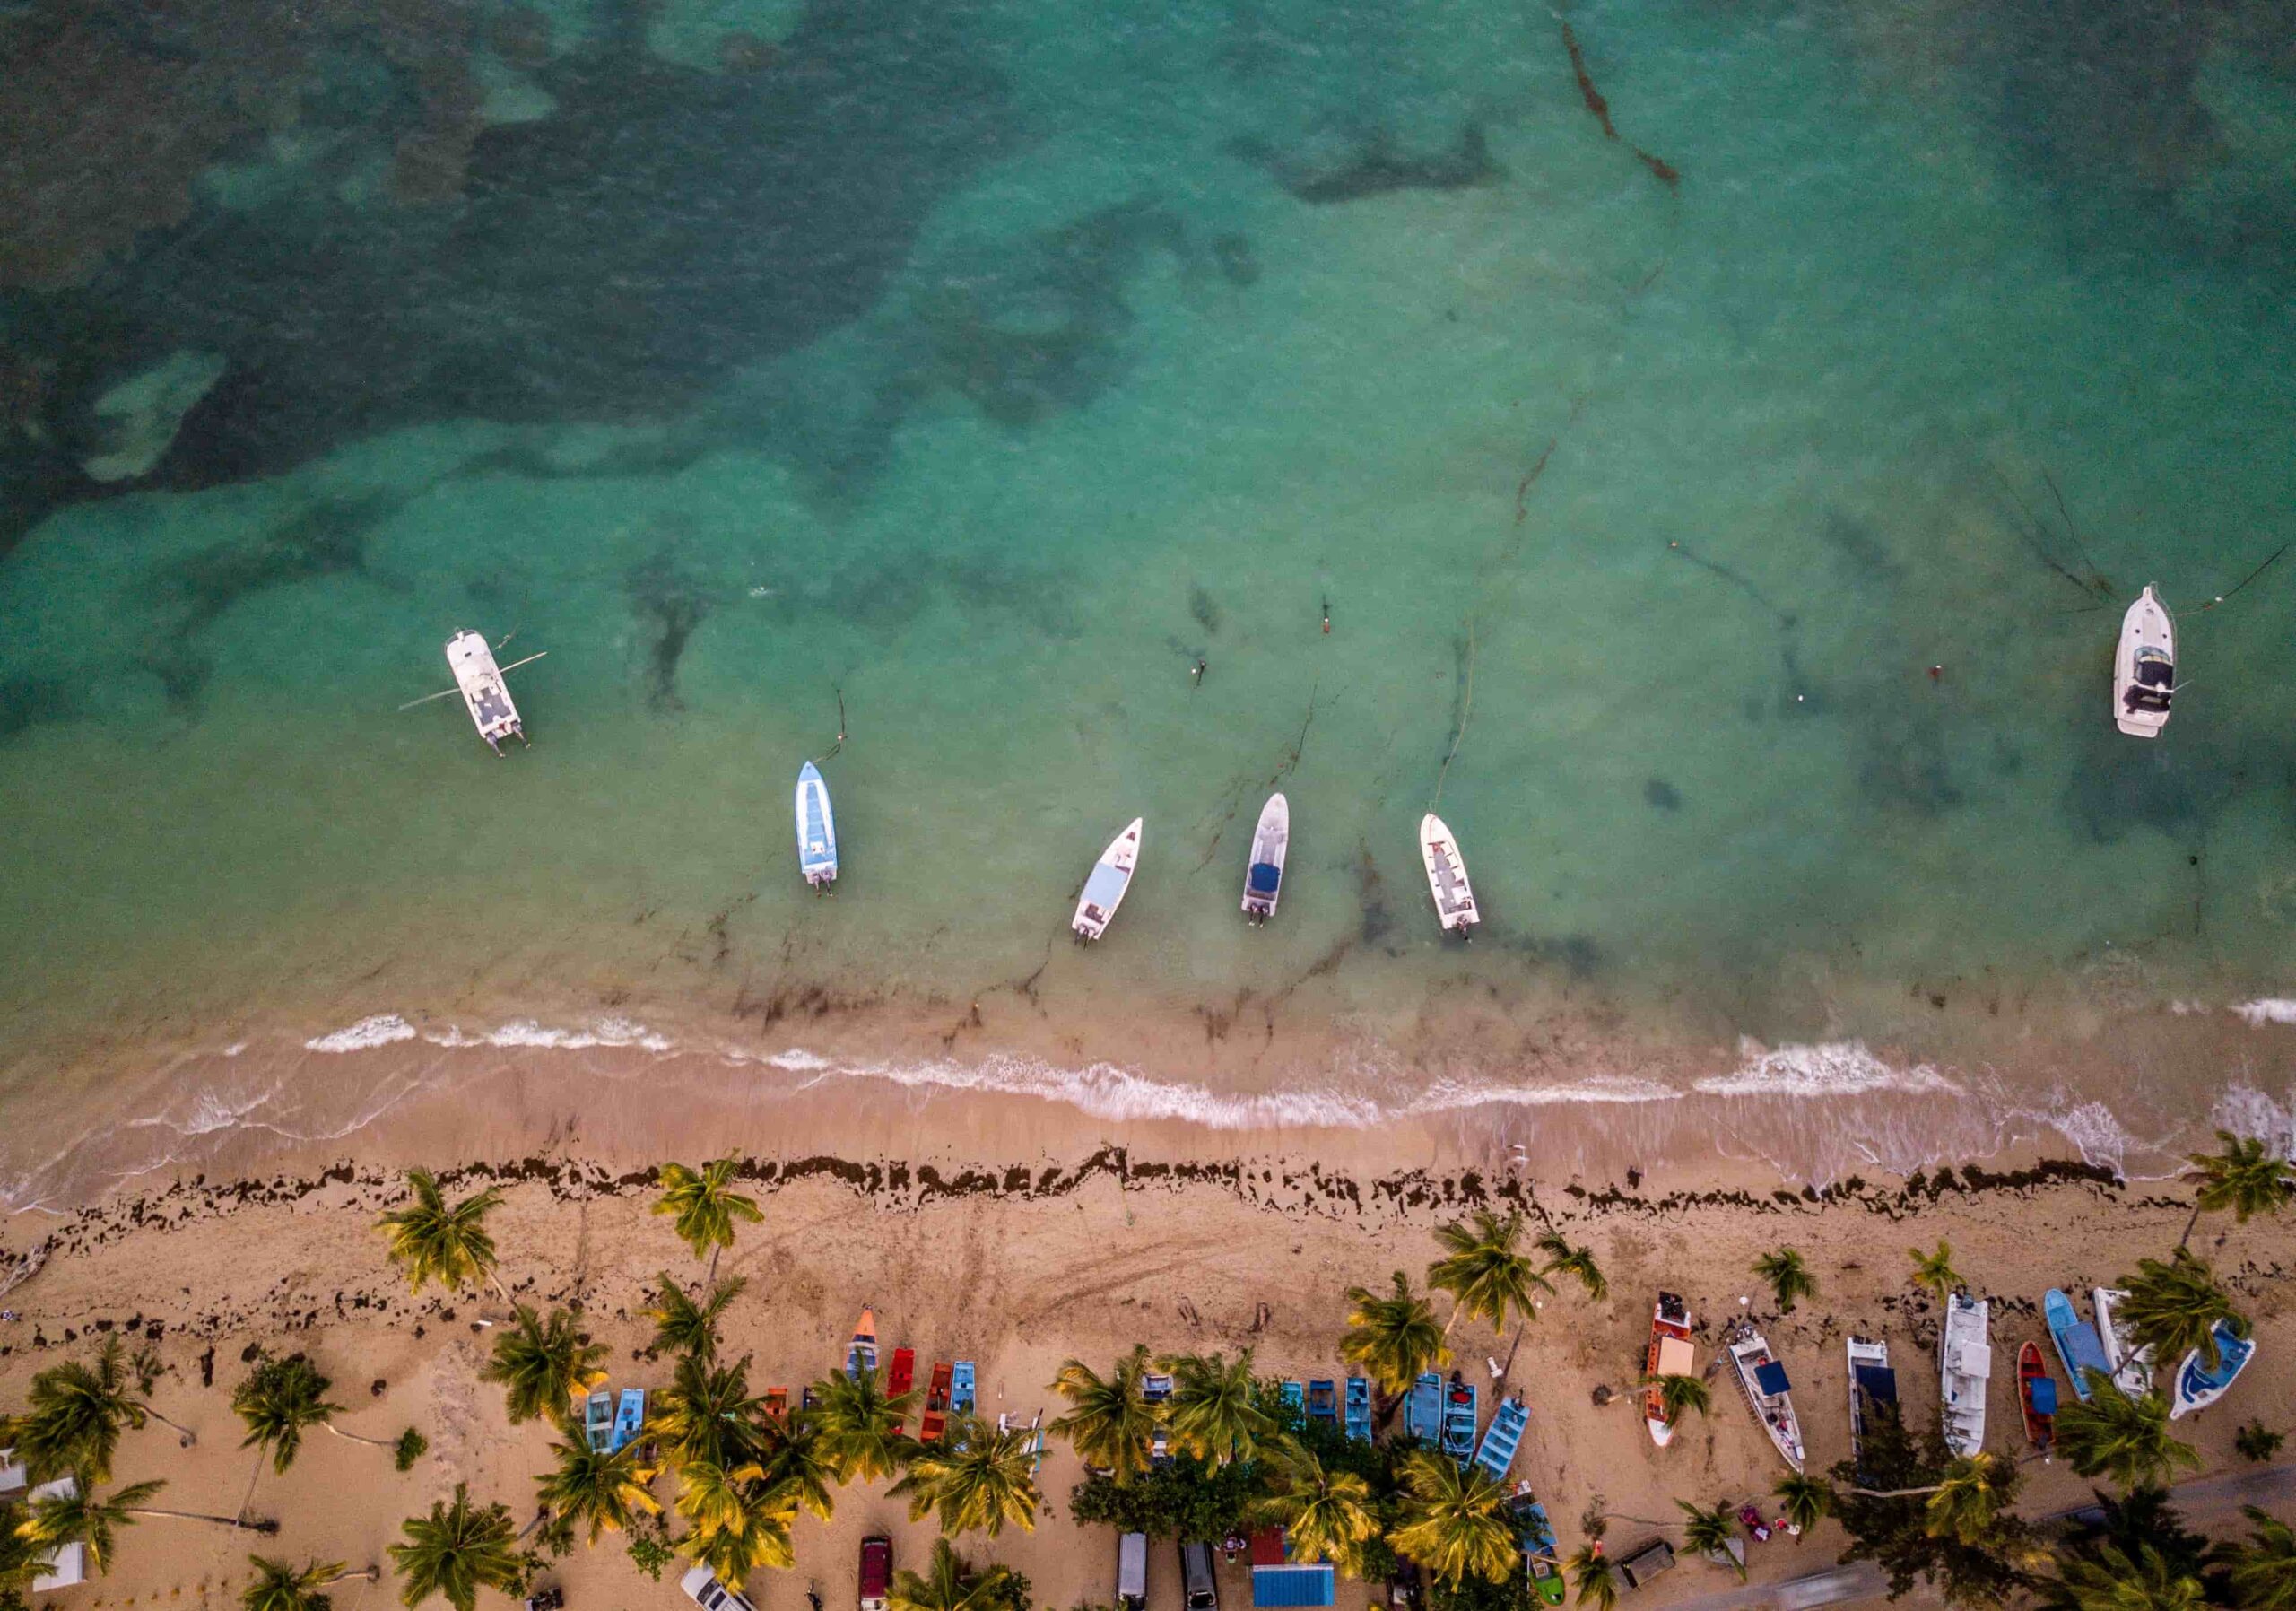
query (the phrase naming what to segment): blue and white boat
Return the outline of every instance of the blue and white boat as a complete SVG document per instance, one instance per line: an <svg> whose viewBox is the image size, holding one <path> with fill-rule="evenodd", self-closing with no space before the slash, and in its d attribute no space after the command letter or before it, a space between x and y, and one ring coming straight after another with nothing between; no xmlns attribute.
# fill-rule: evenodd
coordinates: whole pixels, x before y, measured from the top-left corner
<svg viewBox="0 0 2296 1611"><path fill-rule="evenodd" d="M1368 1443L1372 1441L1372 1394L1370 1381L1361 1376L1351 1376L1344 1381L1344 1424L1345 1434L1351 1441Z"/></svg>
<svg viewBox="0 0 2296 1611"><path fill-rule="evenodd" d="M2219 1354L2219 1363L2213 1370L2206 1368L2201 1351L2196 1348L2187 1354L2177 1372L2175 1390L2170 1413L2171 1420L2205 1409L2221 1398L2253 1357L2257 1347L2253 1339L2238 1337L2228 1321L2219 1319L2211 1331Z"/></svg>
<svg viewBox="0 0 2296 1611"><path fill-rule="evenodd" d="M1456 1372L1445 1393L1439 1447L1462 1466L1467 1465L1474 1449L1479 1412L1479 1393L1476 1387L1459 1379Z"/></svg>
<svg viewBox="0 0 2296 1611"><path fill-rule="evenodd" d="M835 882L839 870L835 825L829 791L815 764L810 760L802 767L795 794L795 825L800 869L809 884L819 892Z"/></svg>
<svg viewBox="0 0 2296 1611"><path fill-rule="evenodd" d="M1500 1402L1490 1426L1484 1432L1472 1462L1488 1473L1495 1481L1507 1479L1527 1423L1527 1412L1519 1396L1509 1396Z"/></svg>
<svg viewBox="0 0 2296 1611"><path fill-rule="evenodd" d="M977 1368L975 1361L959 1360L953 1363L949 1412L953 1415L970 1415L976 1413L977 1400Z"/></svg>
<svg viewBox="0 0 2296 1611"><path fill-rule="evenodd" d="M2049 1289L2044 1298L2044 1319L2066 1374L2083 1403L2092 1398L2093 1389L2087 1376L2091 1371L2109 1379L2114 1369L2096 1328L2080 1319L2070 1297L2060 1289Z"/></svg>
<svg viewBox="0 0 2296 1611"><path fill-rule="evenodd" d="M1288 1379L1282 1380L1280 1388L1281 1401L1286 1408L1299 1414L1304 1421L1306 1414L1306 1388L1302 1380Z"/></svg>
<svg viewBox="0 0 2296 1611"><path fill-rule="evenodd" d="M1432 1445L1439 1433L1441 1422L1443 1387L1441 1377L1431 1371L1419 1376L1407 1395L1405 1409L1405 1422L1406 1435Z"/></svg>
<svg viewBox="0 0 2296 1611"><path fill-rule="evenodd" d="M1110 843L1092 868L1080 895L1071 926L1079 941L1088 943L1102 936L1121 904L1135 870L1140 849L1144 819L1136 817Z"/></svg>
<svg viewBox="0 0 2296 1611"><path fill-rule="evenodd" d="M1275 912L1288 847L1289 832L1289 812L1287 797L1279 791L1270 797L1260 814L1252 842L1241 910L1254 925L1265 923Z"/></svg>
<svg viewBox="0 0 2296 1611"><path fill-rule="evenodd" d="M637 1439L640 1435L645 1420L645 1393L643 1389L631 1388L620 1390L618 1410L613 1425L611 1449L617 1451Z"/></svg>

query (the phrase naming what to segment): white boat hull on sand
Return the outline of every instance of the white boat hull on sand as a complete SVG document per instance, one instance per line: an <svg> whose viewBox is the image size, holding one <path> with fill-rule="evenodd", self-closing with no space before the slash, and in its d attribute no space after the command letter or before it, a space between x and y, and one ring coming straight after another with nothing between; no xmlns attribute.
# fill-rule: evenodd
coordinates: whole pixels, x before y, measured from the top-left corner
<svg viewBox="0 0 2296 1611"><path fill-rule="evenodd" d="M2151 739L2159 736L2169 721L2175 675L2175 623L2150 584L2125 614L2117 649L2112 695L2114 718L2120 733Z"/></svg>
<svg viewBox="0 0 2296 1611"><path fill-rule="evenodd" d="M1274 915L1280 897L1281 880L1288 850L1290 823L1288 802L1283 793L1273 793L1262 809L1253 837L1241 905L1242 912L1256 922L1264 922Z"/></svg>
<svg viewBox="0 0 2296 1611"><path fill-rule="evenodd" d="M819 890L833 883L838 875L838 854L833 814L826 784L814 763L809 761L803 767L795 792L794 811L797 850L801 870L809 884Z"/></svg>
<svg viewBox="0 0 2296 1611"><path fill-rule="evenodd" d="M1783 1384L1783 1371L1765 1338L1749 1319L1737 1325L1728 1340L1727 1351L1734 1375L1749 1407L1779 1453L1791 1469L1798 1473L1805 1469L1805 1450L1789 1388ZM1764 1366L1777 1366L1776 1375L1781 1383L1775 1392L1767 1390L1761 1378Z"/></svg>
<svg viewBox="0 0 2296 1611"><path fill-rule="evenodd" d="M1419 833L1423 862L1441 927L1447 932L1467 933L1481 921L1479 908L1454 837L1445 822L1431 812L1423 816Z"/></svg>
<svg viewBox="0 0 2296 1611"><path fill-rule="evenodd" d="M2116 1311L2128 1295L2125 1290L2100 1287L2092 1289L2092 1300L2099 1334L2111 1367L2113 1382L2129 1398L2142 1398L2153 1386L2151 1349L2133 1349L2125 1332L2117 1323Z"/></svg>
<svg viewBox="0 0 2296 1611"><path fill-rule="evenodd" d="M448 641L444 651L456 682L480 736L500 757L501 742L513 736L526 743L522 722L491 649L483 633L463 630Z"/></svg>
<svg viewBox="0 0 2296 1611"><path fill-rule="evenodd" d="M1940 1345L1941 1403L1944 1442L1949 1451L1957 1456L1973 1456L1981 1451L1985 1438L1987 1389L1990 1376L1989 1305L1986 1301L1973 1301L1958 1292L1950 1296Z"/></svg>
<svg viewBox="0 0 2296 1611"><path fill-rule="evenodd" d="M1140 849L1144 819L1136 818L1112 840L1090 874L1076 906L1071 929L1080 940L1088 942L1102 936L1126 895L1135 868Z"/></svg>

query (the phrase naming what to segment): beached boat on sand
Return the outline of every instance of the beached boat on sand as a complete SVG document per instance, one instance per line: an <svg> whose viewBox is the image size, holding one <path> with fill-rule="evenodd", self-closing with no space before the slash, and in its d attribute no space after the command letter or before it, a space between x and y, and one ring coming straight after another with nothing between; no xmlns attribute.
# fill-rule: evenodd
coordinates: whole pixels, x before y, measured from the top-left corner
<svg viewBox="0 0 2296 1611"><path fill-rule="evenodd" d="M1370 1381L1361 1376L1351 1376L1345 1380L1344 1420L1345 1434L1351 1441L1367 1443L1372 1441L1372 1393Z"/></svg>
<svg viewBox="0 0 2296 1611"><path fill-rule="evenodd" d="M2170 1413L2171 1420L2207 1408L2221 1398L2254 1356L2257 1345L2253 1339L2238 1337L2228 1321L2219 1319L2211 1330L2220 1357L2214 1369L2206 1366L2199 1348L2188 1353L2178 1370Z"/></svg>
<svg viewBox="0 0 2296 1611"><path fill-rule="evenodd" d="M2019 1348L2017 1377L2021 1407L2028 1439L2047 1461L2053 1451L2057 1390L2038 1343L2028 1340Z"/></svg>
<svg viewBox="0 0 2296 1611"><path fill-rule="evenodd" d="M1135 817L1109 844L1090 873L1077 903L1071 927L1080 942L1088 943L1102 936L1121 904L1135 870L1141 845L1144 819Z"/></svg>
<svg viewBox="0 0 2296 1611"><path fill-rule="evenodd" d="M1767 1341L1750 1319L1741 1319L1725 1339L1730 1365L1748 1406L1781 1457L1797 1474L1805 1469L1805 1450L1785 1368L1776 1359Z"/></svg>
<svg viewBox="0 0 2296 1611"><path fill-rule="evenodd" d="M1420 1375L1407 1394L1405 1408L1405 1424L1406 1435L1432 1445L1439 1432L1442 1409L1443 1381L1436 1372L1429 1372Z"/></svg>
<svg viewBox="0 0 2296 1611"><path fill-rule="evenodd" d="M1540 1601L1552 1607L1563 1605L1566 1587L1555 1535L1545 1507L1535 1499L1528 1479L1517 1484L1509 1503L1522 1549L1529 1581Z"/></svg>
<svg viewBox="0 0 2296 1611"><path fill-rule="evenodd" d="M2109 1378L2112 1370L2109 1358L2096 1330L2080 1319L2071 1299L2062 1290L2050 1288L2044 1297L2044 1320L2067 1378L2079 1398L2085 1403L2093 1395L2089 1372Z"/></svg>
<svg viewBox="0 0 2296 1611"><path fill-rule="evenodd" d="M1866 1438L1880 1419L1899 1415L1897 1391L1886 1342L1852 1336L1846 1342L1849 1380L1848 1403L1853 1468L1863 1477Z"/></svg>
<svg viewBox="0 0 2296 1611"><path fill-rule="evenodd" d="M1338 1407L1336 1381L1327 1379L1312 1379L1307 1383L1306 1413L1309 1420L1322 1422L1327 1425L1336 1425Z"/></svg>
<svg viewBox="0 0 2296 1611"><path fill-rule="evenodd" d="M813 762L809 761L802 767L795 794L795 823L801 873L816 891L827 889L838 877L838 853L833 814L826 784Z"/></svg>
<svg viewBox="0 0 2296 1611"><path fill-rule="evenodd" d="M936 1362L932 1368L919 1427L918 1441L926 1445L938 1441L944 1432L954 1377L952 1363Z"/></svg>
<svg viewBox="0 0 2296 1611"><path fill-rule="evenodd" d="M1423 815L1420 829L1422 857L1442 929L1471 937L1472 927L1480 922L1480 913L1460 851L1448 825L1431 812Z"/></svg>
<svg viewBox="0 0 2296 1611"><path fill-rule="evenodd" d="M1474 1447L1479 1414L1479 1389L1455 1372L1445 1393L1439 1443L1443 1451L1463 1466L1468 1463Z"/></svg>
<svg viewBox="0 0 2296 1611"><path fill-rule="evenodd" d="M1500 1400L1489 1428L1485 1429L1472 1462L1497 1480L1506 1480L1527 1424L1527 1411L1519 1395L1511 1395Z"/></svg>
<svg viewBox="0 0 2296 1611"><path fill-rule="evenodd" d="M2140 1398L2152 1389L2153 1381L2152 1349L2136 1347L2117 1322L2117 1311L2128 1295L2125 1290L2100 1286L2092 1290L2097 1328L2112 1372L2113 1383L2130 1398Z"/></svg>
<svg viewBox="0 0 2296 1611"><path fill-rule="evenodd" d="M2114 718L2121 733L2147 738L2157 737L2168 723L2175 682L2175 622L2149 583L2126 613L2116 651L2113 690Z"/></svg>
<svg viewBox="0 0 2296 1611"><path fill-rule="evenodd" d="M1658 1293L1646 1357L1646 1377L1652 1379L1674 1375L1696 1375L1696 1360L1686 1305L1679 1294ZM1673 1419L1667 1415L1660 1388L1653 1384L1645 1390L1644 1402L1647 1426L1655 1444L1666 1447L1674 1432Z"/></svg>
<svg viewBox="0 0 2296 1611"><path fill-rule="evenodd" d="M864 1308L849 1344L844 1370L849 1380L858 1380L865 1374L874 1374L878 1366L878 1355L875 1319L873 1309Z"/></svg>
<svg viewBox="0 0 2296 1611"><path fill-rule="evenodd" d="M1241 906L1242 911L1255 925L1264 923L1275 913L1288 848L1290 823L1288 802L1283 793L1273 793L1262 809L1253 837Z"/></svg>
<svg viewBox="0 0 2296 1611"><path fill-rule="evenodd" d="M1941 1409L1944 1441L1950 1453L1972 1457L1982 1450L1986 1427L1986 1398L1990 1377L1989 1304L1957 1291L1949 1297L1940 1345Z"/></svg>

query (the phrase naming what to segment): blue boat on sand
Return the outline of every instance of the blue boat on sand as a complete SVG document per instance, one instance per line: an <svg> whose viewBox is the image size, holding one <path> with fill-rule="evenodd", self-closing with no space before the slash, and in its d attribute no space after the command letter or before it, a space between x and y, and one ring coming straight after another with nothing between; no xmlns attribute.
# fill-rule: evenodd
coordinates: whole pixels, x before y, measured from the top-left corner
<svg viewBox="0 0 2296 1611"><path fill-rule="evenodd" d="M1474 1448L1479 1415L1479 1390L1472 1384L1464 1382L1455 1374L1445 1393L1440 1441L1441 1449L1463 1466L1468 1463Z"/></svg>
<svg viewBox="0 0 2296 1611"><path fill-rule="evenodd" d="M1336 1383L1326 1378L1309 1381L1306 1404L1308 1415L1310 1420L1321 1422L1327 1425L1336 1425L1338 1408Z"/></svg>
<svg viewBox="0 0 2296 1611"><path fill-rule="evenodd" d="M2206 1408L2222 1397L2256 1353L2255 1340L2238 1337L2228 1321L2218 1319L2211 1332L2220 1354L2216 1369L2206 1369L2200 1349L2189 1352L2178 1371L2170 1414L2171 1420Z"/></svg>
<svg viewBox="0 0 2296 1611"><path fill-rule="evenodd" d="M1486 1471L1493 1479L1504 1481L1508 1476L1527 1423L1527 1412L1519 1396L1509 1396L1500 1402L1489 1428L1484 1432L1472 1463Z"/></svg>
<svg viewBox="0 0 2296 1611"><path fill-rule="evenodd" d="M1306 1385L1299 1380L1283 1380L1281 1384L1281 1401L1286 1408L1299 1414L1304 1418L1306 1411Z"/></svg>
<svg viewBox="0 0 2296 1611"><path fill-rule="evenodd" d="M1431 1445L1438 1437L1441 1425L1443 1386L1441 1377L1431 1372L1419 1376L1406 1398L1405 1411L1405 1434Z"/></svg>
<svg viewBox="0 0 2296 1611"><path fill-rule="evenodd" d="M2093 1392L2087 1373L2092 1371L2109 1380L2113 1369L2096 1329L2079 1317L2069 1296L2059 1289L2050 1289L2044 1296L2044 1319L2066 1373L2080 1399L2086 1403Z"/></svg>
<svg viewBox="0 0 2296 1611"><path fill-rule="evenodd" d="M611 1450L616 1452L639 1437L645 1419L645 1391L641 1389L631 1388L621 1390L618 1409L613 1430Z"/></svg>
<svg viewBox="0 0 2296 1611"><path fill-rule="evenodd" d="M970 1415L976 1414L977 1394L977 1370L975 1362L960 1360L953 1363L950 1403L951 1415Z"/></svg>
<svg viewBox="0 0 2296 1611"><path fill-rule="evenodd" d="M1370 1384L1363 1376L1350 1376L1345 1382L1344 1422L1345 1434L1349 1440L1367 1443L1372 1440L1372 1395Z"/></svg>

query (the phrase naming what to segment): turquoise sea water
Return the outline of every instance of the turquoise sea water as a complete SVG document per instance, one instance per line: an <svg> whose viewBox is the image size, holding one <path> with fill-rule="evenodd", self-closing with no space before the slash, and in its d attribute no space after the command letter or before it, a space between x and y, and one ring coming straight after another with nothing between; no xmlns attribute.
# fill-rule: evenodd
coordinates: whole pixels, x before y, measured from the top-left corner
<svg viewBox="0 0 2296 1611"><path fill-rule="evenodd" d="M19 1183L74 1135L197 1085L229 1123L293 1081L360 1085L357 1058L274 1059L253 1085L222 1058L394 1014L440 1038L610 1021L760 1056L846 1038L876 1059L1099 1061L1197 1093L1407 1106L1431 1090L1632 1093L1753 1067L1790 1095L1875 1088L1954 1091L2159 1138L2246 1088L2284 1103L2292 1061L2269 1025L2130 1059L2160 1023L2296 994L2296 558L2201 614L2296 536L2296 68L2265 6L2190 19L2158 7L1415 4L622 7L564 0L522 54L478 29L460 65L489 95L458 188L410 198L380 179L411 136L393 13L335 15L283 82L299 118L219 143L177 218L131 236L76 283L0 292L0 345L51 381L7 426L19 528L0 565L1 1026L13 1101L50 1133L0 1147ZM97 397L178 350L225 359L149 475L98 488L82 474ZM2149 581L2179 611L2184 694L2157 745L2112 731L2107 680L2119 610ZM395 710L447 683L439 645L464 626L502 642L535 748L492 760L453 701ZM1434 802L1457 831L1490 921L1470 951L1438 940L1414 844ZM838 738L830 761L846 871L833 901L805 893L789 841L795 772ZM1075 953L1065 919L1092 857L1133 814L1146 818L1142 873L1109 940ZM1296 829L1280 919L1251 932L1235 910L1253 816L1280 785Z"/></svg>

